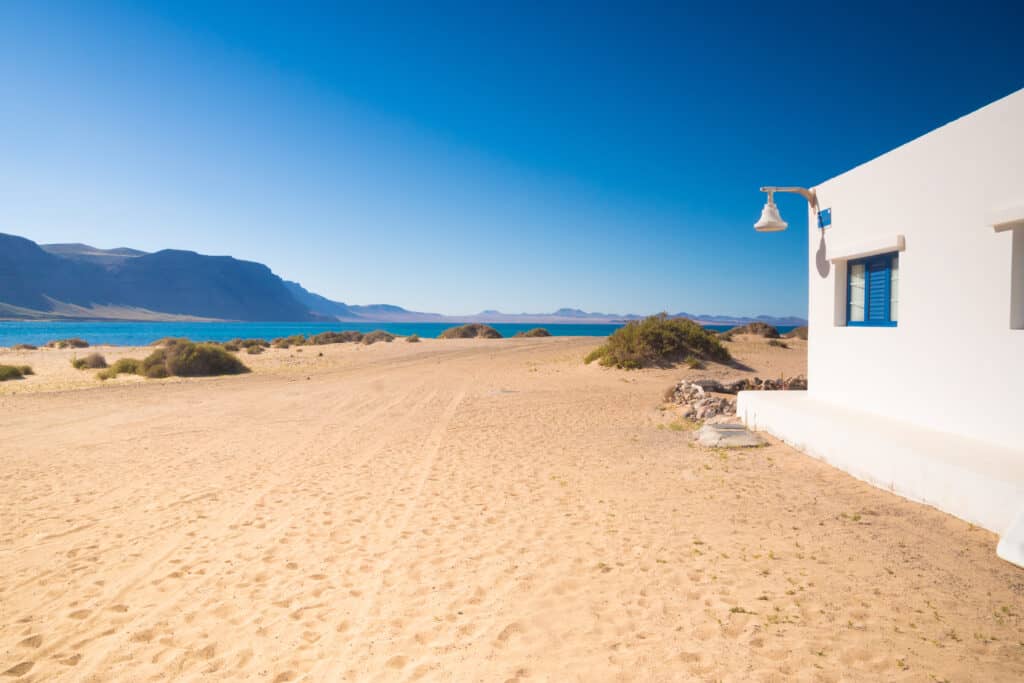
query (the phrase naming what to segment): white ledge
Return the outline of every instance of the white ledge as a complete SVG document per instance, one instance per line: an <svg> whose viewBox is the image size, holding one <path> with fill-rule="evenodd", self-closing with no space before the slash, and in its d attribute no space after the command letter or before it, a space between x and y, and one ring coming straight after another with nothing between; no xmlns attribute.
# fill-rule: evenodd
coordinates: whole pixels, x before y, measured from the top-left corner
<svg viewBox="0 0 1024 683"><path fill-rule="evenodd" d="M848 245L840 245L833 249L829 257L830 262L844 261L892 252L901 252L905 250L905 237L901 234L888 237L877 238L859 243Z"/></svg>
<svg viewBox="0 0 1024 683"><path fill-rule="evenodd" d="M986 224L994 228L995 232L1000 232L1016 228L1024 227L1024 205L1017 205L1011 207L990 211L987 216Z"/></svg>

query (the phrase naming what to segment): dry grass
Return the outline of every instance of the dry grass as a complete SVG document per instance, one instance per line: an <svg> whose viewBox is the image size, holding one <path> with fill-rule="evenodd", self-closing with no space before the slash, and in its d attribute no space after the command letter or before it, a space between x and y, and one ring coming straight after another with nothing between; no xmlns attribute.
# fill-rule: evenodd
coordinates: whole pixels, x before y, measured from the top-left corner
<svg viewBox="0 0 1024 683"><path fill-rule="evenodd" d="M609 336L607 342L587 355L584 360L588 364L596 360L602 365L628 369L635 369L647 366L668 366L687 358L726 361L730 360L730 353L721 343L716 334L690 320L669 318L664 314L629 323Z"/></svg>
<svg viewBox="0 0 1024 683"><path fill-rule="evenodd" d="M72 358L71 365L77 369L101 369L107 367L107 362L102 354L93 352L81 358Z"/></svg>
<svg viewBox="0 0 1024 683"><path fill-rule="evenodd" d="M440 339L488 338L491 339L499 339L503 337L496 329L488 325L477 323L472 323L464 325L450 328L443 331L439 336Z"/></svg>

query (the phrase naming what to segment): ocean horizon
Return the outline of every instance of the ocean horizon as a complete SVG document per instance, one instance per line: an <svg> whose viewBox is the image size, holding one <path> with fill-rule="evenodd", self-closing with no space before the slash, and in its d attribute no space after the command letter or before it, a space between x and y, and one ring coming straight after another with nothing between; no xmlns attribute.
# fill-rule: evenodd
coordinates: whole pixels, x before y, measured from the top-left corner
<svg viewBox="0 0 1024 683"><path fill-rule="evenodd" d="M137 346L149 344L164 337L181 337L196 341L226 341L237 338L260 338L269 340L298 334L311 335L327 331L355 330L364 333L380 329L399 336L418 335L425 338L436 338L444 330L464 323L452 322L382 322L354 323L332 322L194 322L97 321L0 321L0 347L9 347L15 344L32 344L41 346L52 340L75 337L83 339L94 345ZM596 324L578 323L541 324L531 323L494 323L490 325L508 338L519 332L541 327L546 329L554 336L572 336L605 337L624 325L607 323ZM704 325L708 330L723 331L731 329L733 325ZM777 326L780 333L791 331L795 326Z"/></svg>

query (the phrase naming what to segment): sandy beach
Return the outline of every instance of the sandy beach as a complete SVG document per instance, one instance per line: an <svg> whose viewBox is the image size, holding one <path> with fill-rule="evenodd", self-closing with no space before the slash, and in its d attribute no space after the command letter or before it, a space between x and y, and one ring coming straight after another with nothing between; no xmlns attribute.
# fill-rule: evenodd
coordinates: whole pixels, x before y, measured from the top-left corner
<svg viewBox="0 0 1024 683"><path fill-rule="evenodd" d="M598 339L563 338L312 346L241 357L255 372L230 378L145 380L132 376L101 383L68 361L91 350L0 351L0 363L31 363L37 375L0 386L0 673L10 681L720 681L1024 681L1024 572L996 558L994 534L870 486L777 442L744 452L697 448L686 426L660 404L666 388L682 377L796 374L805 370L805 341L774 349L758 338L740 338L729 346L750 372L727 368L620 371L581 363ZM147 350L99 348L110 361Z"/></svg>

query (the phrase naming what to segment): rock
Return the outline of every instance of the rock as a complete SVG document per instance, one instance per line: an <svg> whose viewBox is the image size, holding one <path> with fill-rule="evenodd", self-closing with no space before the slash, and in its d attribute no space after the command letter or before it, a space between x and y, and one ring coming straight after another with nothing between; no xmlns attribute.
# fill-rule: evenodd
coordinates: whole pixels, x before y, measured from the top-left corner
<svg viewBox="0 0 1024 683"><path fill-rule="evenodd" d="M700 445L708 447L735 448L762 446L766 443L761 437L747 430L743 425L734 423L710 423L705 425L697 432L697 440Z"/></svg>

